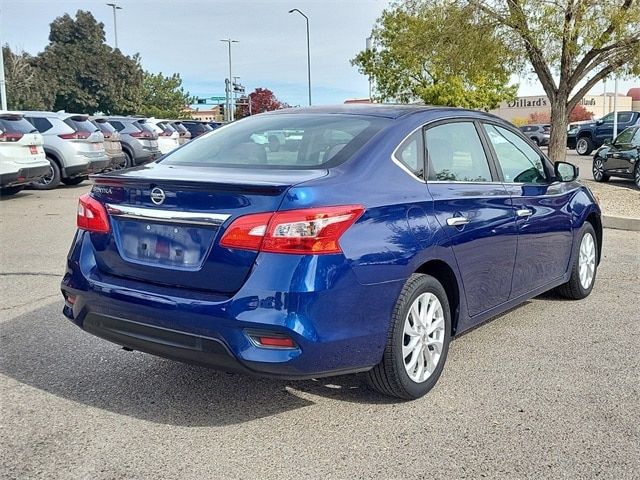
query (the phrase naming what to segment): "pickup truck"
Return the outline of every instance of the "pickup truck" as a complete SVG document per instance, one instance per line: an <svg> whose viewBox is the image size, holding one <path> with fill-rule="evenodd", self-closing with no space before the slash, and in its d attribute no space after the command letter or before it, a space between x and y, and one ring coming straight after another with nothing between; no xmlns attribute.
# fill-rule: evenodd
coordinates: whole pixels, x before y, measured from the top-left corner
<svg viewBox="0 0 640 480"><path fill-rule="evenodd" d="M582 124L570 127L567 139L567 147L571 149L575 149L579 155L590 155L594 149L598 148L604 144L605 140L613 140L613 128L614 114L611 113L594 122ZM640 112L628 111L620 111L618 114L618 122L617 129L618 133L629 127L636 125L640 125Z"/></svg>

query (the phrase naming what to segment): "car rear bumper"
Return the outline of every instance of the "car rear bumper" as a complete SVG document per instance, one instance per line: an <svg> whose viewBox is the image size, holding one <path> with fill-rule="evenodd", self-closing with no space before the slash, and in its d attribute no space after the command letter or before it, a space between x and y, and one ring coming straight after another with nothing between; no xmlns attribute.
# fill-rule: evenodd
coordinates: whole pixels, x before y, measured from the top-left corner
<svg viewBox="0 0 640 480"><path fill-rule="evenodd" d="M18 171L0 174L0 187L7 187L27 184L36 181L48 173L50 168L47 162L47 165L20 168Z"/></svg>
<svg viewBox="0 0 640 480"><path fill-rule="evenodd" d="M109 160L109 164L108 168L119 167L123 164L126 158L125 154L121 152L116 152L118 153L109 154L108 152Z"/></svg>
<svg viewBox="0 0 640 480"><path fill-rule="evenodd" d="M88 166L87 174L94 174L99 173L103 171L108 168L111 164L111 159L106 155L102 157L91 160Z"/></svg>
<svg viewBox="0 0 640 480"><path fill-rule="evenodd" d="M63 311L68 318L86 331L125 347L186 362L225 370L295 379L310 378L367 370L379 362L383 351L392 310L403 282L366 285L358 283L353 272L342 255L327 255L315 262L291 254L285 261L279 254L263 254L253 272L238 292L228 296L107 276L97 270L87 232L79 232L69 256L67 271L60 286L67 302ZM295 342L296 348L281 349L258 346L249 336L250 332L289 337Z"/></svg>
<svg viewBox="0 0 640 480"><path fill-rule="evenodd" d="M90 169L90 162L85 162L85 163L74 165L64 167L63 172L63 177L68 178L73 178L88 175L90 172L89 167Z"/></svg>

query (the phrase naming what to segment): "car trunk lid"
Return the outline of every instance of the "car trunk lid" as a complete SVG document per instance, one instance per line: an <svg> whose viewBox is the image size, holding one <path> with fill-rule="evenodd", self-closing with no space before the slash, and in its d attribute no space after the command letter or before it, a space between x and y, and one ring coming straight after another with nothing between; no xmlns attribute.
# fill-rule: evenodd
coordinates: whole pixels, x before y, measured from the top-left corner
<svg viewBox="0 0 640 480"><path fill-rule="evenodd" d="M255 251L223 248L218 244L224 229L237 217L252 213L276 211L290 186L326 175L326 170L249 171L242 169L202 167L175 167L159 163L95 177L92 195L106 205L110 218L111 230L110 234L94 234L90 236L99 270L106 274L159 284L221 293L231 295L241 287L250 271L257 255Z"/></svg>

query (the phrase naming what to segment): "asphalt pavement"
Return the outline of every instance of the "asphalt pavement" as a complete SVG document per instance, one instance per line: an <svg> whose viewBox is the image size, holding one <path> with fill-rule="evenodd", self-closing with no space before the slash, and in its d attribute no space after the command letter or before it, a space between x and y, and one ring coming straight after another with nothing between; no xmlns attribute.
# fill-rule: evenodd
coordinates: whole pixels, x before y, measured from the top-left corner
<svg viewBox="0 0 640 480"><path fill-rule="evenodd" d="M88 186L44 192L27 191L0 202L0 290L2 297L0 332L0 477L17 479L224 478L386 478L637 478L640 471L640 326L638 303L640 292L640 232L605 231L604 257L591 296L582 301L566 301L548 294L538 297L453 341L443 376L428 396L414 402L398 402L381 397L366 388L360 377L341 377L319 381L289 382L257 379L190 366L122 349L83 332L61 316L62 302L58 288L68 247L74 234L76 199Z"/></svg>

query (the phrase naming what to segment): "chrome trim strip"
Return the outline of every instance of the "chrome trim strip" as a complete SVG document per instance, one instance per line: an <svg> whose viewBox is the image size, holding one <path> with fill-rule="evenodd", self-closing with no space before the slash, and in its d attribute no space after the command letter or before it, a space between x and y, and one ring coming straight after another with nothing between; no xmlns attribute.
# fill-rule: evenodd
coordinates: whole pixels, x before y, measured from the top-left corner
<svg viewBox="0 0 640 480"><path fill-rule="evenodd" d="M127 206L119 205L105 204L108 213L113 216L142 220L158 221L170 223L215 226L220 226L232 215L226 214L204 213L175 211L147 208Z"/></svg>

